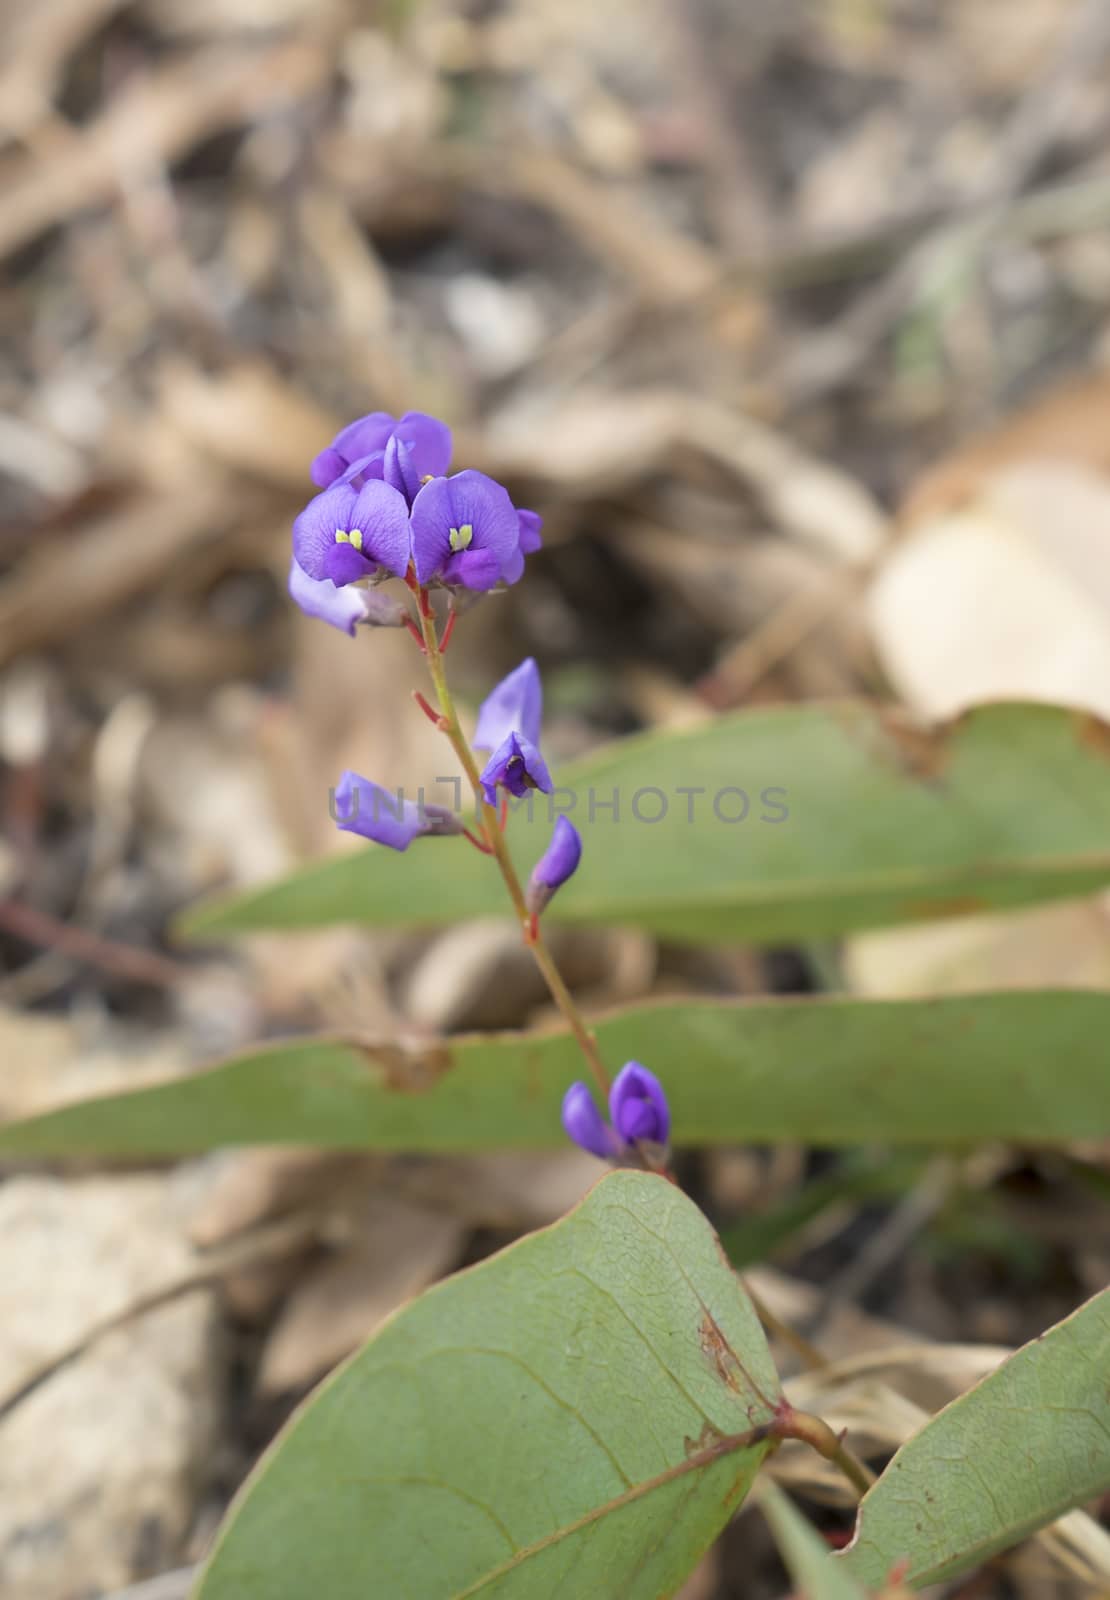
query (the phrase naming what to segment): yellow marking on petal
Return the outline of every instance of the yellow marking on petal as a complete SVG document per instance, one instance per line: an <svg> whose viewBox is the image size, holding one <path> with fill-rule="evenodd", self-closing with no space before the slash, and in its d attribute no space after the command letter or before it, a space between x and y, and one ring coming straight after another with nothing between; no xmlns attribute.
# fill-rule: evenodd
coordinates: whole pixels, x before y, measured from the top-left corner
<svg viewBox="0 0 1110 1600"><path fill-rule="evenodd" d="M335 540L337 544L348 543L357 551L362 552L363 536L361 529L356 528L348 531L335 529Z"/></svg>
<svg viewBox="0 0 1110 1600"><path fill-rule="evenodd" d="M450 547L453 553L460 553L468 549L472 543L474 531L472 525L468 523L449 530L449 539Z"/></svg>

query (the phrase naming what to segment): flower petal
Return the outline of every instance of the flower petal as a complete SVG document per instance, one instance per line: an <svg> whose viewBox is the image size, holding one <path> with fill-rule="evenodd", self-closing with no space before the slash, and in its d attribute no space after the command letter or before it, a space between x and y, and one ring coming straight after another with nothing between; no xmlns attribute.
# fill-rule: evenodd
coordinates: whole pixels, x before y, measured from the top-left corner
<svg viewBox="0 0 1110 1600"><path fill-rule="evenodd" d="M451 564L450 580L474 588L490 588L493 565L488 556L477 562L474 552L489 551L496 559L496 580L519 546L519 521L505 488L480 472L467 470L449 478L437 477L422 487L412 507L413 549L417 575L423 584L440 575ZM452 551L450 531L470 528L469 542L465 550Z"/></svg>
<svg viewBox="0 0 1110 1600"><path fill-rule="evenodd" d="M426 830L426 821L417 805L349 770L343 773L333 795L337 827L399 851L405 851L413 840Z"/></svg>
<svg viewBox="0 0 1110 1600"><path fill-rule="evenodd" d="M316 580L309 577L294 558L291 562L288 584L289 593L295 602L306 615L322 620L354 636L357 623L367 620L366 594L363 590L349 587L339 588L330 579Z"/></svg>
<svg viewBox="0 0 1110 1600"><path fill-rule="evenodd" d="M346 462L351 463L358 459L384 450L387 441L395 426L395 419L391 414L384 412L372 412L357 419L342 429L332 441L332 448L345 458Z"/></svg>
<svg viewBox="0 0 1110 1600"><path fill-rule="evenodd" d="M313 482L321 489L326 489L343 474L347 466L346 458L331 445L314 457L310 467L310 475Z"/></svg>
<svg viewBox="0 0 1110 1600"><path fill-rule="evenodd" d="M630 1061L621 1069L610 1090L610 1117L617 1136L626 1144L647 1140L660 1145L667 1144L670 1128L670 1113L662 1083L651 1072L636 1061Z"/></svg>
<svg viewBox="0 0 1110 1600"><path fill-rule="evenodd" d="M351 522L346 526L361 529L363 536L362 552L368 557L399 577L405 575L411 555L411 536L408 507L402 494L384 482L371 480L358 490Z"/></svg>
<svg viewBox="0 0 1110 1600"><path fill-rule="evenodd" d="M474 548L450 556L443 568L442 575L445 584L484 593L494 588L501 579L502 573L500 559L494 551L482 548Z"/></svg>
<svg viewBox="0 0 1110 1600"><path fill-rule="evenodd" d="M516 797L521 797L531 789L537 789L545 793L552 793L553 786L548 769L538 749L522 735L514 731L510 733L490 758L480 775L480 781L485 799L492 806L496 800L496 790L499 784Z"/></svg>
<svg viewBox="0 0 1110 1600"><path fill-rule="evenodd" d="M572 1141L604 1161L617 1154L616 1140L601 1115L587 1086L581 1082L576 1082L567 1090L562 1103L561 1117L564 1129Z"/></svg>
<svg viewBox="0 0 1110 1600"><path fill-rule="evenodd" d="M293 555L309 578L320 580L331 576L328 557L336 545L335 534L337 530L349 530L357 496L356 491L345 485L337 484L314 497L295 519L293 526Z"/></svg>
<svg viewBox="0 0 1110 1600"><path fill-rule="evenodd" d="M365 554L355 549L350 543L333 543L324 559L324 576L339 587L372 577L378 572L377 564Z"/></svg>
<svg viewBox="0 0 1110 1600"><path fill-rule="evenodd" d="M525 555L531 554L541 548L543 542L541 537L542 519L534 510L518 509L519 537L520 550Z"/></svg>
<svg viewBox="0 0 1110 1600"><path fill-rule="evenodd" d="M452 436L450 428L440 420L422 412L408 411L394 425L394 434L411 452L418 477L437 477L445 474L450 463L452 451Z"/></svg>
<svg viewBox="0 0 1110 1600"><path fill-rule="evenodd" d="M542 680L534 658L529 657L503 679L488 695L479 709L473 744L476 749L492 750L498 747L511 731L519 731L534 745L538 745L540 737L543 699Z"/></svg>

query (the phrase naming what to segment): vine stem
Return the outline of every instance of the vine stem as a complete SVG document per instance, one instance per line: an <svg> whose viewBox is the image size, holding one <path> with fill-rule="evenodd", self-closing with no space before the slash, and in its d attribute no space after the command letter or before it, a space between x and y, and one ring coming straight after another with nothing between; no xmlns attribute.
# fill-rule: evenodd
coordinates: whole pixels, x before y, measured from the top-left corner
<svg viewBox="0 0 1110 1600"><path fill-rule="evenodd" d="M522 930L522 934L551 993L584 1056L603 1099L609 1094L610 1080L595 1039L572 996L545 941L538 921L529 912L524 892L499 821L497 807L487 804L482 793L478 768L462 731L447 679L435 616L426 589L419 589L418 604L423 647L436 694L442 726L474 792L484 837L501 873Z"/></svg>

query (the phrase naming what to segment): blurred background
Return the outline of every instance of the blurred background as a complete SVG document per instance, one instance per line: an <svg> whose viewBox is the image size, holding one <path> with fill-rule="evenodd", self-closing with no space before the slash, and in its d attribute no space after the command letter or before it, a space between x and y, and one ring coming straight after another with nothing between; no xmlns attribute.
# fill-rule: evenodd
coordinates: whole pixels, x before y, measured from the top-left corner
<svg viewBox="0 0 1110 1600"><path fill-rule="evenodd" d="M546 545L519 587L476 608L451 645L456 684L470 704L528 652L546 674L548 756L559 761L618 735L756 704L853 694L894 698L932 718L999 694L1055 698L1110 716L1110 11L1108 0L472 0L7 0L0 30L0 1115L188 1071L259 1038L316 1026L390 1034L520 1025L546 1017L545 995L509 922L420 936L344 930L187 951L168 935L173 915L206 890L249 885L338 848L325 791L345 765L415 786L443 764L435 734L407 702L422 670L407 635L350 638L301 618L285 597L290 521L311 492L307 463L346 420L372 409L433 411L456 427L455 465L489 470L544 516ZM10 1600L90 1600L197 1560L235 1487L297 1398L409 1294L568 1208L597 1173L593 1161L566 1155L435 1161L254 1152L137 1170L0 1168L0 1587ZM683 1174L767 1299L834 1353L891 1345L909 1354L891 1385L931 1408L976 1376L930 1342L1009 1346L1033 1335L1107 1280L1110 1226L1083 1162L998 1149L964 1161L783 1149L689 1155ZM733 995L838 988L875 995L1110 979L1107 906L1096 901L850 940L839 948L689 952L625 930L556 940L574 988L590 1007L692 989ZM1107 1549L1048 1536L944 1593L1037 1599L1108 1592ZM780 1597L788 1587L757 1515L735 1523L685 1591L688 1600ZM793 1482L831 1533L850 1524L833 1486L797 1467ZM867 1423L892 1448L914 1417L878 1399ZM148 1600L183 1596L178 1576L139 1591Z"/></svg>

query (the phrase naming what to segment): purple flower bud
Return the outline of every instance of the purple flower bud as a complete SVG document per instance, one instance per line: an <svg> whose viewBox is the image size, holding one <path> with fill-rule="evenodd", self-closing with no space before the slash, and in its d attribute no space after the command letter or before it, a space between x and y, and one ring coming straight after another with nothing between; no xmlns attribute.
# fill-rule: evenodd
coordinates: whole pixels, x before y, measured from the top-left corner
<svg viewBox="0 0 1110 1600"><path fill-rule="evenodd" d="M452 445L450 429L438 419L419 412L408 412L398 419L385 412L374 412L356 420L340 431L331 444L315 458L310 469L313 482L325 490L358 462L367 469L366 458L376 457L381 461L390 441L395 440L410 452L417 483L421 477L443 475L449 465ZM380 464L377 471L364 469L364 476L382 478L383 472Z"/></svg>
<svg viewBox="0 0 1110 1600"><path fill-rule="evenodd" d="M307 575L294 558L291 563L288 586L291 597L306 615L322 620L354 636L357 624L379 627L403 626L407 613L404 604L394 596L379 590L369 590L352 586L338 588L330 579L314 580Z"/></svg>
<svg viewBox="0 0 1110 1600"><path fill-rule="evenodd" d="M424 586L437 579L446 585L483 591L491 589L500 581L514 583L523 571L518 516L504 487L478 471L466 470L449 478L437 476L421 488L412 505L412 550L416 576Z"/></svg>
<svg viewBox="0 0 1110 1600"><path fill-rule="evenodd" d="M666 1146L670 1129L670 1115L664 1091L658 1079L638 1062L630 1061L621 1069L610 1089L610 1116L613 1127L622 1143L629 1144L642 1140Z"/></svg>
<svg viewBox="0 0 1110 1600"><path fill-rule="evenodd" d="M542 913L554 894L576 871L581 858L582 844L580 834L565 816L560 816L555 824L550 844L533 869L527 889L526 902L529 912L534 915Z"/></svg>
<svg viewBox="0 0 1110 1600"><path fill-rule="evenodd" d="M616 1138L599 1111L587 1086L581 1082L576 1082L567 1090L562 1103L562 1124L570 1139L588 1152L605 1161L619 1154Z"/></svg>
<svg viewBox="0 0 1110 1600"><path fill-rule="evenodd" d="M409 564L410 544L408 510L404 497L382 481L371 481L358 488L340 482L315 497L295 519L293 527L293 555L309 579L318 581L328 579L340 587L385 571L403 577Z"/></svg>
<svg viewBox="0 0 1110 1600"><path fill-rule="evenodd" d="M341 830L354 833L395 850L404 851L416 837L432 834L457 834L463 831L463 821L448 809L435 806L422 806L401 797L348 770L344 772L334 792L334 817Z"/></svg>

